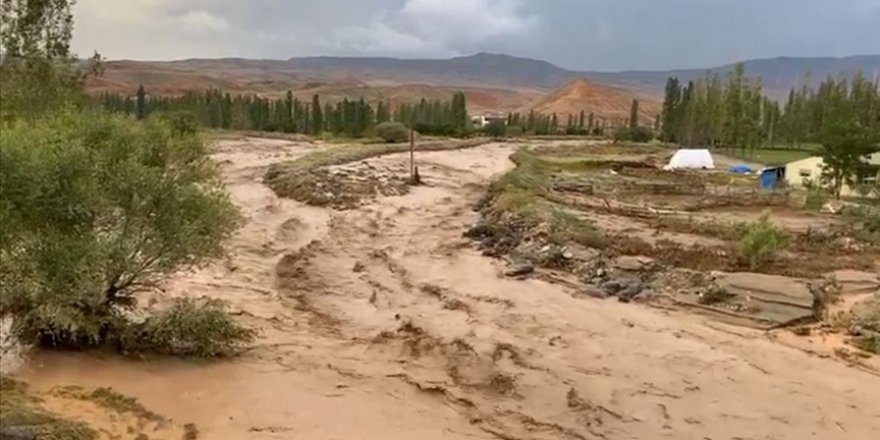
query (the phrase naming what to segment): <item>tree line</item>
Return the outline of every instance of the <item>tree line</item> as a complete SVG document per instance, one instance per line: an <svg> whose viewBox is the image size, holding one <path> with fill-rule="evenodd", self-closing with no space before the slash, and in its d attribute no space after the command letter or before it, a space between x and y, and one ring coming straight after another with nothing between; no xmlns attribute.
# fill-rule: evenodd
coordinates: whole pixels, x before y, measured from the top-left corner
<svg viewBox="0 0 880 440"><path fill-rule="evenodd" d="M764 95L761 80L747 77L742 64L738 64L724 81L717 73L683 84L674 76L667 81L660 122L660 136L663 141L694 146L719 146L736 148L746 151L766 145L786 144L797 148L806 143L823 143L823 138L831 122L843 118L851 118L859 123L862 129L880 138L880 95L877 82L869 82L860 70L851 79L828 77L816 90L806 86L791 90L787 101L782 104Z"/></svg>
<svg viewBox="0 0 880 440"><path fill-rule="evenodd" d="M380 101L373 105L361 98L357 100L344 99L335 103L326 103L322 105L320 96L316 94L310 101L302 101L289 91L281 98L269 98L252 95L232 95L217 89L187 93L179 97L163 96L149 96L144 87L140 85L134 97L113 93L104 93L91 98L93 104L110 111L122 113L144 119L154 113L185 112L192 114L203 126L211 128L311 134L329 133L337 136L356 137L369 136L377 124L392 121L401 122L416 129L419 133L431 135L465 135L470 128L465 94L456 92L449 101L421 99L417 104L402 104L393 110L387 102Z"/></svg>

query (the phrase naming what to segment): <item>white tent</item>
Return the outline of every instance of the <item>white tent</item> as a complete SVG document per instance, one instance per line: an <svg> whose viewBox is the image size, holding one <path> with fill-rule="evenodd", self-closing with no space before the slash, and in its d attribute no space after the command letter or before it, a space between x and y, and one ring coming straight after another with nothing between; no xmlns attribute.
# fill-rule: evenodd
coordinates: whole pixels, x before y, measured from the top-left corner
<svg viewBox="0 0 880 440"><path fill-rule="evenodd" d="M665 170L686 169L715 169L714 162L711 153L705 149L679 149L670 160L669 164L664 167Z"/></svg>

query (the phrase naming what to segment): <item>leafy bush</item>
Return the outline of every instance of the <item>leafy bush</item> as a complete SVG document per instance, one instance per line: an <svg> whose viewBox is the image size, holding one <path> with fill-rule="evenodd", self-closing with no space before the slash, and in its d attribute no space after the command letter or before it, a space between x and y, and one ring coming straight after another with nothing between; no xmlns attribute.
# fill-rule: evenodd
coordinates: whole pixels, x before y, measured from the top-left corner
<svg viewBox="0 0 880 440"><path fill-rule="evenodd" d="M782 230L775 227L769 220L769 212L764 212L758 220L746 226L744 234L739 244L739 248L742 256L745 260L751 270L755 270L761 265L769 262L773 260L778 252L784 249L787 243L787 237Z"/></svg>
<svg viewBox="0 0 880 440"><path fill-rule="evenodd" d="M238 228L239 214L216 178L216 170L200 137L183 126L158 118L140 123L99 113L66 113L36 122L11 124L0 132L0 222L5 230L0 235L0 313L14 315L13 331L20 339L45 345L84 348L114 342L131 327L125 311L136 306L137 293L153 288L163 277L181 269L199 265L223 254L223 242Z"/></svg>
<svg viewBox="0 0 880 440"><path fill-rule="evenodd" d="M201 357L223 356L233 354L238 346L253 341L256 335L255 331L240 326L226 313L226 303L215 299L199 301L188 299L177 300L172 307L160 314L149 318L142 323L131 325L119 341L119 345L122 350L129 352L151 351L166 354Z"/></svg>
<svg viewBox="0 0 880 440"><path fill-rule="evenodd" d="M385 122L377 125L375 128L376 135L381 138L386 142L391 143L396 143L408 141L410 136L410 130L403 124L399 122Z"/></svg>
<svg viewBox="0 0 880 440"><path fill-rule="evenodd" d="M614 140L619 141L647 142L651 141L654 137L653 131L645 127L634 127L636 128L623 127L614 132Z"/></svg>
<svg viewBox="0 0 880 440"><path fill-rule="evenodd" d="M507 127L505 122L496 120L488 123L482 130L485 135L494 138L500 138L505 137L507 131Z"/></svg>
<svg viewBox="0 0 880 440"><path fill-rule="evenodd" d="M523 136L524 132L523 128L519 126L508 126L506 129L506 135L509 137L518 137Z"/></svg>
<svg viewBox="0 0 880 440"><path fill-rule="evenodd" d="M830 198L828 193L820 186L811 184L808 187L804 205L804 209L815 211L820 211Z"/></svg>
<svg viewBox="0 0 880 440"><path fill-rule="evenodd" d="M176 135L196 135L199 131L199 121L196 115L191 112L185 111L168 111L170 112L157 113L154 117L166 123Z"/></svg>

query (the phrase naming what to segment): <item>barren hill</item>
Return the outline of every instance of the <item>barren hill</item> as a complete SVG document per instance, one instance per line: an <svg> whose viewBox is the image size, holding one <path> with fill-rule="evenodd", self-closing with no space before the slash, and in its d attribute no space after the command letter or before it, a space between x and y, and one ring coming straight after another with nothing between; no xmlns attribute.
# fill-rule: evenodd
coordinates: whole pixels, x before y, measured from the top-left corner
<svg viewBox="0 0 880 440"><path fill-rule="evenodd" d="M725 76L731 65L713 68L668 71L580 72L565 69L544 61L506 55L481 53L471 56L446 59L419 59L312 57L283 60L254 60L234 58L167 61L112 61L105 63L105 76L90 79L87 86L91 93L106 91L133 93L141 83L153 94L178 95L191 90L219 88L234 94L249 93L276 95L291 90L300 97L318 92L329 97L376 100L382 97L404 101L451 95L452 91L461 89L468 95L473 112L527 109L544 93L552 93L535 107L559 113L574 109L594 107L596 113L628 117L630 96L623 100L619 95L638 94L660 100L667 77L676 76L685 82L712 72ZM850 75L861 68L870 79L880 77L880 56L867 55L842 58L780 58L745 62L746 75L763 77L765 89L772 97L784 97L792 86L801 86L810 71L813 85L827 75ZM552 90L575 78L584 78L603 85L586 87L579 81L570 91ZM647 117L654 109L649 99L641 99ZM594 96L588 91L595 87L607 89ZM631 91L610 88L605 86L624 88Z"/></svg>
<svg viewBox="0 0 880 440"><path fill-rule="evenodd" d="M642 96L627 90L601 85L583 78L578 78L548 94L529 109L541 113L548 114L555 113L561 116L570 114L575 115L581 112L592 113L607 120L621 121L629 119L632 100L639 99L639 111L641 122L646 125L651 124L660 110L660 102L650 97Z"/></svg>

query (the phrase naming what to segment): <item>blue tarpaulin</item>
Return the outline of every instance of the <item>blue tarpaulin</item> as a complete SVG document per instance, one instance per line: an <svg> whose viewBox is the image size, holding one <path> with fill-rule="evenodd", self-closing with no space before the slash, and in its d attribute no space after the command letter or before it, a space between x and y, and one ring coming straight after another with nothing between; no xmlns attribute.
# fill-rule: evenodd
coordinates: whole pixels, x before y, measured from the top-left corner
<svg viewBox="0 0 880 440"><path fill-rule="evenodd" d="M732 166L729 170L730 173L739 174L748 174L753 172L754 170L750 167L748 165L742 164Z"/></svg>
<svg viewBox="0 0 880 440"><path fill-rule="evenodd" d="M761 171L760 180L760 184L761 188L770 190L778 188L784 181L785 175L785 168L781 167L775 168L766 168Z"/></svg>

